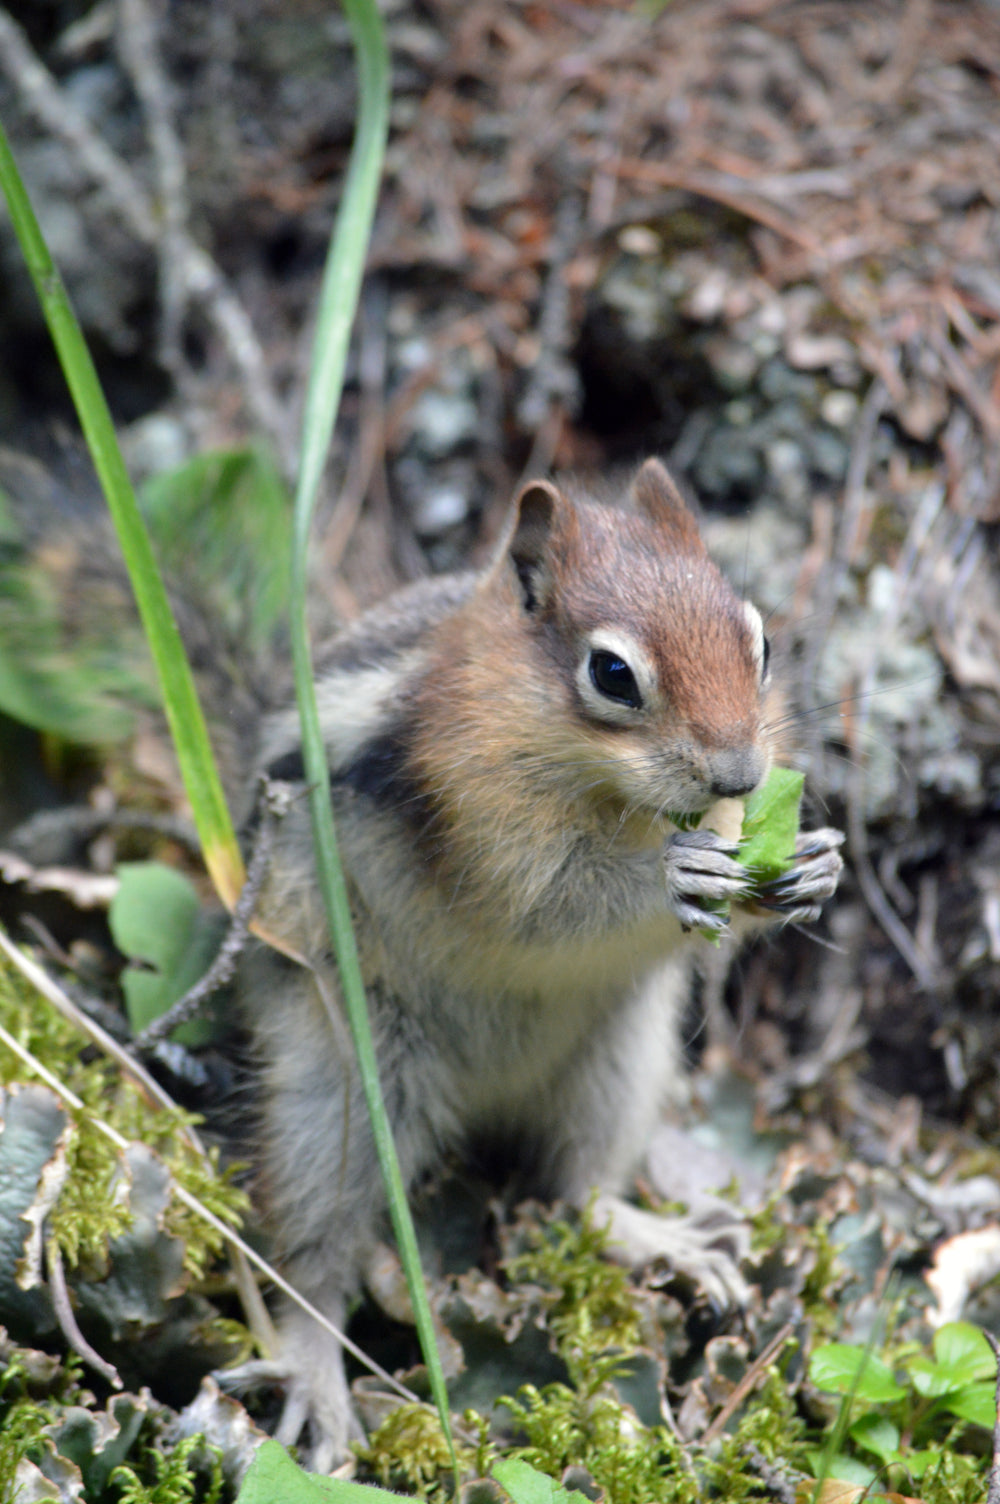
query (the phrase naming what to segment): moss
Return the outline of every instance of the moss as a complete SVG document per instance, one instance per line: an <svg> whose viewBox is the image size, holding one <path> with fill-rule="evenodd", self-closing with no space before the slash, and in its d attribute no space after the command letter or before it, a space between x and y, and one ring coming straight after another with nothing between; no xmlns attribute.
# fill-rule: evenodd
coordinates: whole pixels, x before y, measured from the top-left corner
<svg viewBox="0 0 1000 1504"><path fill-rule="evenodd" d="M532 1248L507 1263L509 1276L541 1285L549 1313L548 1328L569 1373L570 1384L554 1383L540 1390L530 1384L504 1401L526 1441L515 1453L555 1479L570 1465L585 1468L604 1492L608 1504L686 1504L698 1496L698 1483L678 1441L663 1427L644 1427L616 1395L611 1381L624 1370L641 1337L641 1320L634 1289L625 1270L607 1261L608 1235L586 1213L577 1225L557 1221L538 1231Z"/></svg>
<svg viewBox="0 0 1000 1504"><path fill-rule="evenodd" d="M367 1445L356 1447L357 1455L373 1478L388 1488L401 1488L421 1499L436 1501L451 1496L451 1462L447 1442L435 1410L428 1405L412 1403L399 1406L372 1434ZM487 1462L486 1454L458 1446L459 1464L466 1470ZM486 1424L476 1416L480 1429Z"/></svg>
<svg viewBox="0 0 1000 1504"><path fill-rule="evenodd" d="M66 1140L67 1177L47 1218L47 1234L55 1240L69 1268L89 1272L106 1267L110 1242L129 1228L131 1217L122 1191L127 1182L119 1151L92 1121L99 1117L129 1141L142 1141L163 1159L177 1183L206 1204L226 1225L237 1226L249 1203L245 1192L231 1182L235 1166L221 1171L214 1153L206 1159L191 1145L185 1130L200 1120L180 1109L165 1109L154 1105L103 1056L94 1057L76 1029L33 991L25 980L7 963L0 960L0 1022L15 1039L84 1102L84 1111L66 1110L72 1125ZM167 1230L184 1240L186 1270L198 1279L221 1250L222 1236L175 1198L166 1217ZM37 1079L15 1054L0 1046L0 1083Z"/></svg>
<svg viewBox="0 0 1000 1504"><path fill-rule="evenodd" d="M223 1481L220 1449L207 1444L203 1436L197 1434L179 1441L167 1454L151 1446L144 1449L135 1467L125 1464L115 1468L110 1479L111 1487L117 1490L115 1497L117 1504L188 1504L191 1500L203 1504L217 1504L222 1495Z"/></svg>
<svg viewBox="0 0 1000 1504"><path fill-rule="evenodd" d="M549 1330L574 1382L590 1373L611 1351L613 1368L620 1365L620 1350L634 1348L640 1341L641 1324L628 1271L608 1261L608 1232L595 1227L588 1211L575 1225L558 1220L536 1230L530 1249L507 1261L506 1272L512 1280L540 1285L543 1303L547 1306Z"/></svg>

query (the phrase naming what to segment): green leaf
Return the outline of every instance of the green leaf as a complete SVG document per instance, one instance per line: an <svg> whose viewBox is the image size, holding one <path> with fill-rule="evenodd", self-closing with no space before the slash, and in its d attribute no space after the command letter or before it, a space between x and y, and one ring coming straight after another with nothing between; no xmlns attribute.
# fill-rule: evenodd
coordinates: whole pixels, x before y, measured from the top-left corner
<svg viewBox="0 0 1000 1504"><path fill-rule="evenodd" d="M885 1417L872 1413L861 1416L850 1425L849 1434L856 1445L865 1450L874 1453L882 1463L898 1460L899 1454L900 1433L897 1427Z"/></svg>
<svg viewBox="0 0 1000 1504"><path fill-rule="evenodd" d="M137 963L126 968L122 980L130 1024L136 1034L161 1015L201 977L209 966L215 944L215 926L204 914L193 886L182 874L160 862L125 863L116 868L121 884L109 908L109 922L113 939L120 950ZM187 1044L202 1043L211 1032L204 1020L194 1020L176 1031L176 1037Z"/></svg>
<svg viewBox="0 0 1000 1504"><path fill-rule="evenodd" d="M568 1491L548 1476L521 1459L508 1459L494 1464L492 1474L509 1495L514 1504L587 1504L586 1496L577 1490Z"/></svg>
<svg viewBox="0 0 1000 1504"><path fill-rule="evenodd" d="M950 1392L941 1402L948 1411L955 1416L982 1426L992 1430L996 1421L996 1399L994 1382L981 1381L970 1385L963 1389Z"/></svg>
<svg viewBox="0 0 1000 1504"><path fill-rule="evenodd" d="M799 825L799 814L804 784L804 774L786 768L773 768L766 782L747 799L738 859L753 875L758 884L762 885L779 877L791 867Z"/></svg>
<svg viewBox="0 0 1000 1504"><path fill-rule="evenodd" d="M995 1420L995 1392L996 1361L982 1332L971 1323L953 1322L942 1326L934 1335L933 1344L936 1361L918 1355L906 1367L917 1394L938 1401L938 1406L961 1418L992 1428Z"/></svg>
<svg viewBox="0 0 1000 1504"><path fill-rule="evenodd" d="M924 1398L938 1399L962 1387L964 1382L960 1379L956 1382L954 1374L925 1356L917 1356L907 1364L907 1374L916 1392Z"/></svg>
<svg viewBox="0 0 1000 1504"><path fill-rule="evenodd" d="M860 1400L872 1403L885 1403L904 1398L909 1392L897 1383L891 1370L881 1359L864 1347L840 1343L830 1343L813 1351L809 1364L809 1377L816 1387L826 1392L838 1394L851 1394Z"/></svg>
<svg viewBox="0 0 1000 1504"><path fill-rule="evenodd" d="M930 1468L940 1464L943 1456L942 1449L939 1447L907 1451L903 1461L909 1475L915 1480L920 1480Z"/></svg>
<svg viewBox="0 0 1000 1504"><path fill-rule="evenodd" d="M339 1479L322 1477L306 1472L293 1461L283 1446L273 1440L264 1442L258 1450L237 1497L236 1504L297 1504L395 1504L401 1496L383 1489Z"/></svg>
<svg viewBox="0 0 1000 1504"><path fill-rule="evenodd" d="M996 1360L981 1330L969 1322L950 1322L940 1327L934 1334L933 1347L938 1364L960 1374L962 1385L978 1379L996 1379Z"/></svg>
<svg viewBox="0 0 1000 1504"><path fill-rule="evenodd" d="M146 480L139 499L166 570L184 579L186 593L205 597L206 615L245 653L247 648L268 646L274 629L287 613L289 584L288 536L291 514L291 500L271 459L260 449L249 448L200 454L181 466Z"/></svg>
<svg viewBox="0 0 1000 1504"><path fill-rule="evenodd" d="M737 859L752 875L756 886L760 887L781 876L792 864L799 827L799 814L804 784L804 774L784 768L773 768L764 784L746 801ZM704 814L669 814L668 818L679 830L688 831L699 827ZM706 911L729 914L730 901L706 902L702 904ZM700 933L715 946L722 940L718 932L706 929Z"/></svg>
<svg viewBox="0 0 1000 1504"><path fill-rule="evenodd" d="M826 1481L834 1480L844 1483L848 1483L864 1489L871 1489L877 1480L877 1473L855 1458L838 1453L832 1459Z"/></svg>
<svg viewBox="0 0 1000 1504"><path fill-rule="evenodd" d="M817 1487L806 1482L796 1494L797 1499L818 1500L820 1504L828 1500L843 1501L844 1491L837 1484L849 1484L863 1490L870 1489L877 1479L876 1472L857 1459L838 1452L828 1457L826 1449L809 1448L806 1454L815 1478L821 1481Z"/></svg>

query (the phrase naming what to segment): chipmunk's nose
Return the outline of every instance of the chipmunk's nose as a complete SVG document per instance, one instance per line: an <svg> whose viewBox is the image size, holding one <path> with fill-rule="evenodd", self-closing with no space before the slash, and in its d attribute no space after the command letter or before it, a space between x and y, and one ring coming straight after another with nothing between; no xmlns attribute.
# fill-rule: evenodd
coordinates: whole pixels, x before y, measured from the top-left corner
<svg viewBox="0 0 1000 1504"><path fill-rule="evenodd" d="M716 798L739 798L749 796L762 780L765 770L765 758L757 748L748 747L729 751L715 751L711 756L709 770L709 790Z"/></svg>

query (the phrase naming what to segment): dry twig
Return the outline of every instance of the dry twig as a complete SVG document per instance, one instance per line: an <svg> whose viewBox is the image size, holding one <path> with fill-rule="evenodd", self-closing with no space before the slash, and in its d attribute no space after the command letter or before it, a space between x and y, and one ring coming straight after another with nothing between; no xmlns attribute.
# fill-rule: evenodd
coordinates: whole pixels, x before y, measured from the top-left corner
<svg viewBox="0 0 1000 1504"><path fill-rule="evenodd" d="M180 1025L195 1016L210 996L233 980L238 960L248 939L255 906L267 876L277 827L288 811L295 796L294 791L287 785L262 777L258 809L259 817L246 879L233 912L227 932L219 951L205 975L166 1011L152 1022L135 1040L135 1049L148 1052Z"/></svg>

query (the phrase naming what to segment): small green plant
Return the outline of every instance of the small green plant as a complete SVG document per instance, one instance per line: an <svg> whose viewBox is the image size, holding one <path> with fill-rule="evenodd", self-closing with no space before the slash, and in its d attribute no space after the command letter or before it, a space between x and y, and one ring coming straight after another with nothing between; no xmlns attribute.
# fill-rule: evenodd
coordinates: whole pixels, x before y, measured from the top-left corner
<svg viewBox="0 0 1000 1504"><path fill-rule="evenodd" d="M505 1399L516 1425L528 1439L515 1455L556 1480L571 1465L585 1468L603 1492L608 1504L695 1504L700 1488L677 1439L664 1427L649 1428L641 1425L611 1391L582 1394L564 1384L551 1384L540 1391L525 1385L517 1399Z"/></svg>
<svg viewBox="0 0 1000 1504"><path fill-rule="evenodd" d="M49 1407L24 1396L14 1399L7 1397L15 1391L23 1374L10 1363L0 1378L0 1498L7 1500L16 1499L16 1480L19 1465L38 1453L45 1443L45 1427L51 1419Z"/></svg>
<svg viewBox="0 0 1000 1504"><path fill-rule="evenodd" d="M751 1403L746 1407L733 1431L725 1433L700 1461L699 1468L712 1493L732 1504L743 1499L760 1497L761 1477L747 1466L751 1455L789 1476L801 1475L806 1467L806 1424L798 1412L794 1395L783 1372L773 1365Z"/></svg>
<svg viewBox="0 0 1000 1504"><path fill-rule="evenodd" d="M435 1410L426 1404L403 1404L393 1411L372 1434L367 1445L358 1451L366 1466L383 1485L402 1488L422 1499L437 1500L449 1496L451 1480L446 1478L451 1466L451 1453ZM459 1463L466 1472L473 1462L473 1453L459 1451Z"/></svg>
<svg viewBox="0 0 1000 1504"><path fill-rule="evenodd" d="M146 1449L137 1468L125 1463L115 1468L110 1477L110 1484L118 1489L117 1504L194 1504L218 1504L223 1488L221 1454L218 1448L208 1445L200 1434L180 1440L167 1454L151 1447Z"/></svg>
<svg viewBox="0 0 1000 1504"><path fill-rule="evenodd" d="M957 1322L945 1324L934 1334L931 1354L912 1341L887 1350L886 1357L854 1344L832 1343L816 1348L810 1357L809 1377L818 1390L842 1396L849 1409L845 1429L845 1446L830 1459L816 1450L812 1454L814 1468L861 1483L889 1478L901 1487L907 1479L929 1480L939 1469L944 1451L957 1456L970 1426L992 1430L995 1419L996 1361L982 1333L969 1323Z"/></svg>
<svg viewBox="0 0 1000 1504"><path fill-rule="evenodd" d="M548 1327L574 1382L602 1381L620 1365L622 1352L635 1347L640 1339L640 1322L628 1271L607 1259L609 1238L606 1230L595 1226L589 1208L577 1225L558 1220L534 1231L529 1249L507 1261L506 1270L512 1280L540 1285L548 1312Z"/></svg>

